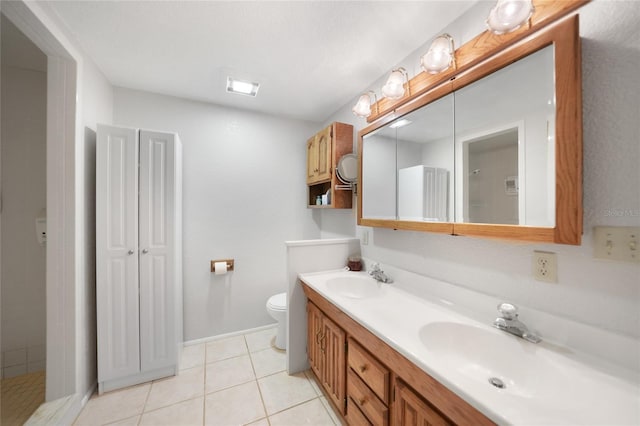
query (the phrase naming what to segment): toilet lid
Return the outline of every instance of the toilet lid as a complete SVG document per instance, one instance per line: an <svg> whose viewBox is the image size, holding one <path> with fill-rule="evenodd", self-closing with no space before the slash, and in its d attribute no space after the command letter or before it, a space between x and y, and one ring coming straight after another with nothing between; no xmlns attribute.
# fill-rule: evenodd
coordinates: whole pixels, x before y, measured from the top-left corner
<svg viewBox="0 0 640 426"><path fill-rule="evenodd" d="M288 293L284 292L270 297L267 303L270 308L276 310L286 310L287 305L286 296L287 294Z"/></svg>

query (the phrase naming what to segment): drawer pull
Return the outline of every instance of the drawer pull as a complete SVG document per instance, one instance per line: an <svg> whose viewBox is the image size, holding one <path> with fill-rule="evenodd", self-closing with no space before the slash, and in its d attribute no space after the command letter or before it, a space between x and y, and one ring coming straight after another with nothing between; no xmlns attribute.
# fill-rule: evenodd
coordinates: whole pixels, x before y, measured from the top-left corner
<svg viewBox="0 0 640 426"><path fill-rule="evenodd" d="M365 398L361 398L358 400L358 404L361 406L364 405L367 401L367 399Z"/></svg>
<svg viewBox="0 0 640 426"><path fill-rule="evenodd" d="M366 365L361 365L358 369L360 373L364 373L367 369L367 365L365 364Z"/></svg>

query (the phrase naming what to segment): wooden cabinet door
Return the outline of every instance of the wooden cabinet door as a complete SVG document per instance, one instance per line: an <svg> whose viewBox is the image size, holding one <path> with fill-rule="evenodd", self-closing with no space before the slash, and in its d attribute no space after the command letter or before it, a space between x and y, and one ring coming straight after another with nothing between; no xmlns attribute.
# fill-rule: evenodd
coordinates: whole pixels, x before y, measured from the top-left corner
<svg viewBox="0 0 640 426"><path fill-rule="evenodd" d="M317 155L317 171L316 180L317 182L322 181L331 180L332 166L331 156L332 150L332 126L327 127L316 135Z"/></svg>
<svg viewBox="0 0 640 426"><path fill-rule="evenodd" d="M317 141L316 134L307 141L307 184L313 183L317 180L316 177L318 170L318 156Z"/></svg>
<svg viewBox="0 0 640 426"><path fill-rule="evenodd" d="M394 388L394 411L392 425L405 426L430 426L451 425L448 421L428 403L419 396L401 380L396 380Z"/></svg>
<svg viewBox="0 0 640 426"><path fill-rule="evenodd" d="M312 303L308 301L307 306L307 324L308 328L307 335L307 349L309 361L312 369L318 378L322 380L323 362L323 355L321 351L320 340L322 332L322 315L319 309Z"/></svg>
<svg viewBox="0 0 640 426"><path fill-rule="evenodd" d="M344 331L328 318L323 315L322 322L322 328L323 332L320 341L320 348L324 361L323 369L321 378L323 386L333 401L336 407L340 407L340 411L344 416L345 410L346 378L346 360L345 353L346 335Z"/></svg>

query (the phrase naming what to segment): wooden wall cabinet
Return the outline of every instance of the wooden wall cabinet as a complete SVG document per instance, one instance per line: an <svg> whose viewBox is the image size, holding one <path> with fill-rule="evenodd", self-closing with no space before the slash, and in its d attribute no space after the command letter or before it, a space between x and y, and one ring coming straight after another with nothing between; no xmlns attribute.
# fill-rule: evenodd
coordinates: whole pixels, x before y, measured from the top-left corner
<svg viewBox="0 0 640 426"><path fill-rule="evenodd" d="M465 424L482 425L494 425L492 421L354 320L310 287L301 283L307 298L308 328L308 355L312 370L334 406L349 425L415 426ZM338 345L346 343L346 352L338 349ZM322 338L326 334L328 341Z"/></svg>
<svg viewBox="0 0 640 426"><path fill-rule="evenodd" d="M345 123L334 122L310 138L307 142L307 164L308 208L352 208L352 190L337 189L336 186L341 184L336 175L335 170L338 162L342 156L353 152L353 126ZM323 205L316 205L317 197L329 193L330 203Z"/></svg>

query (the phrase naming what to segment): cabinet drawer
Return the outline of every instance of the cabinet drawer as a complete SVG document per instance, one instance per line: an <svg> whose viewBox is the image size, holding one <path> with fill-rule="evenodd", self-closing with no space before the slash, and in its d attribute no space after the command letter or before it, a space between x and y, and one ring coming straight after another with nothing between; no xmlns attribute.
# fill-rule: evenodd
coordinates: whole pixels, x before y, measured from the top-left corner
<svg viewBox="0 0 640 426"><path fill-rule="evenodd" d="M348 398L352 400L355 406L357 406L372 424L386 426L388 423L388 408L367 386L353 370L349 369L347 375L347 392Z"/></svg>
<svg viewBox="0 0 640 426"><path fill-rule="evenodd" d="M372 426L371 422L365 416L358 407L356 402L354 402L349 396L347 399L347 408L346 419L349 426Z"/></svg>
<svg viewBox="0 0 640 426"><path fill-rule="evenodd" d="M371 389L385 404L389 404L389 371L364 349L350 337L348 344L348 365Z"/></svg>

